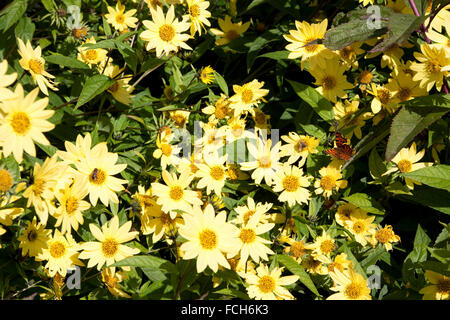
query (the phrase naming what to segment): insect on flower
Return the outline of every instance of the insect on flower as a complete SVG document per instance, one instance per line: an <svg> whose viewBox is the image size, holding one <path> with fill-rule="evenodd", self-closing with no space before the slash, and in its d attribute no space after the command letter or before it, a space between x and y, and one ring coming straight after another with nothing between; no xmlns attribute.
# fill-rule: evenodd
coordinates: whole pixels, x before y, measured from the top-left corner
<svg viewBox="0 0 450 320"><path fill-rule="evenodd" d="M347 143L347 139L343 137L341 133L340 132L336 132L335 139L336 144L336 148L328 149L325 150L325 153L338 159L347 161L351 159L355 152L353 148L348 144Z"/></svg>

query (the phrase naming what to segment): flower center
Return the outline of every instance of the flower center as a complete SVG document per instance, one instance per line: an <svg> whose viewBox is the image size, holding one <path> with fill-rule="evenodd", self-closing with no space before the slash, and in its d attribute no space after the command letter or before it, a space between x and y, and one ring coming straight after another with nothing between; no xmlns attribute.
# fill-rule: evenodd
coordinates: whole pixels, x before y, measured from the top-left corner
<svg viewBox="0 0 450 320"><path fill-rule="evenodd" d="M301 258L306 252L305 243L302 241L298 242L294 242L291 246L290 249L291 255L295 257L296 258Z"/></svg>
<svg viewBox="0 0 450 320"><path fill-rule="evenodd" d="M310 53L314 53L319 47L320 46L316 44L312 44L310 45L306 45L308 46L304 47L305 50ZM305 45L315 40L317 40L317 38L310 38L305 40Z"/></svg>
<svg viewBox="0 0 450 320"><path fill-rule="evenodd" d="M386 89L382 88L378 90L378 97L381 103L384 104L384 105L389 103L392 97L390 91Z"/></svg>
<svg viewBox="0 0 450 320"><path fill-rule="evenodd" d="M300 139L294 146L295 151L300 153L301 152L306 148L307 148L308 145L306 141L302 139Z"/></svg>
<svg viewBox="0 0 450 320"><path fill-rule="evenodd" d="M172 186L170 190L169 195L171 199L176 201L180 200L183 196L183 189L179 186Z"/></svg>
<svg viewBox="0 0 450 320"><path fill-rule="evenodd" d="M256 236L255 232L251 229L242 229L240 233L239 237L243 243L253 243L255 240Z"/></svg>
<svg viewBox="0 0 450 320"><path fill-rule="evenodd" d="M65 246L63 243L59 242L55 242L50 245L50 255L54 258L59 258L63 256L66 250Z"/></svg>
<svg viewBox="0 0 450 320"><path fill-rule="evenodd" d="M45 181L42 179L35 179L32 186L32 190L35 196L39 197L42 193L44 191L45 185Z"/></svg>
<svg viewBox="0 0 450 320"><path fill-rule="evenodd" d="M104 277L104 281L108 287L113 288L115 288L117 281L118 283L118 278L114 276L111 276L107 275Z"/></svg>
<svg viewBox="0 0 450 320"><path fill-rule="evenodd" d="M87 28L85 27L80 28L82 29L74 28L72 31L72 33L74 37L80 39L78 38L82 38L86 36L87 34Z"/></svg>
<svg viewBox="0 0 450 320"><path fill-rule="evenodd" d="M5 192L9 190L13 185L14 182L11 174L5 169L1 169L0 172L0 192Z"/></svg>
<svg viewBox="0 0 450 320"><path fill-rule="evenodd" d="M335 187L336 183L336 180L332 177L327 175L323 177L320 182L320 186L325 190L331 190Z"/></svg>
<svg viewBox="0 0 450 320"><path fill-rule="evenodd" d="M39 60L35 59L31 59L29 62L29 67L33 72L37 74L41 74L42 73L44 69L44 65Z"/></svg>
<svg viewBox="0 0 450 320"><path fill-rule="evenodd" d="M161 147L161 149L162 153L166 156L170 156L172 152L172 148L171 145L167 144L163 144Z"/></svg>
<svg viewBox="0 0 450 320"><path fill-rule="evenodd" d="M225 38L230 41L234 40L235 39L239 36L239 33L235 30L230 30L225 33Z"/></svg>
<svg viewBox="0 0 450 320"><path fill-rule="evenodd" d="M211 250L217 247L217 236L215 232L211 230L207 229L204 229L199 235L200 245L201 245L203 249Z"/></svg>
<svg viewBox="0 0 450 320"><path fill-rule="evenodd" d="M172 115L172 119L178 127L183 127L186 123L187 122L187 118L185 116L178 114L173 116Z"/></svg>
<svg viewBox="0 0 450 320"><path fill-rule="evenodd" d="M334 249L334 245L333 241L329 240L326 240L321 243L320 248L321 252L325 253L323 254L328 254Z"/></svg>
<svg viewBox="0 0 450 320"><path fill-rule="evenodd" d="M102 244L102 251L105 257L110 258L110 257L114 257L118 250L119 244L115 239L106 239Z"/></svg>
<svg viewBox="0 0 450 320"><path fill-rule="evenodd" d="M123 24L125 20L125 18L123 14L120 13L116 15L115 20L118 24Z"/></svg>
<svg viewBox="0 0 450 320"><path fill-rule="evenodd" d="M259 167L264 168L266 169L271 167L271 160L269 156L263 156L258 159L258 163Z"/></svg>
<svg viewBox="0 0 450 320"><path fill-rule="evenodd" d="M225 172L221 166L215 166L211 168L210 173L211 177L215 180L217 180L219 181L223 179Z"/></svg>
<svg viewBox="0 0 450 320"><path fill-rule="evenodd" d="M195 173L200 169L193 163L190 164L190 169L192 173Z"/></svg>
<svg viewBox="0 0 450 320"><path fill-rule="evenodd" d="M89 176L89 181L94 184L99 185L103 184L104 183L106 179L106 175L104 171L100 169L96 168L94 168L94 169Z"/></svg>
<svg viewBox="0 0 450 320"><path fill-rule="evenodd" d="M339 263L333 262L329 264L328 267L327 266L329 272L334 272L335 269L336 271L336 269L342 272L344 271L344 266Z"/></svg>
<svg viewBox="0 0 450 320"><path fill-rule="evenodd" d="M189 14L194 18L198 17L200 15L200 11L198 5L193 5L189 7Z"/></svg>
<svg viewBox="0 0 450 320"><path fill-rule="evenodd" d="M27 236L27 238L30 242L34 242L37 239L38 235L36 231L37 230L30 230Z"/></svg>
<svg viewBox="0 0 450 320"><path fill-rule="evenodd" d="M439 62L436 60L433 60L429 61L426 67L426 70L430 73L437 73L441 71L441 67Z"/></svg>
<svg viewBox="0 0 450 320"><path fill-rule="evenodd" d="M347 60L348 60L354 57L355 56L355 52L351 46L347 46L339 51L340 56L344 59Z"/></svg>
<svg viewBox="0 0 450 320"><path fill-rule="evenodd" d="M391 238L392 234L392 232L388 229L387 229L384 228L377 231L376 230L375 237L378 242L383 244L388 243Z"/></svg>
<svg viewBox="0 0 450 320"><path fill-rule="evenodd" d="M264 275L266 276L261 277L258 282L258 287L261 292L265 293L269 293L274 291L276 286L275 287L275 283L274 278L268 275Z"/></svg>
<svg viewBox="0 0 450 320"><path fill-rule="evenodd" d="M412 168L412 164L411 161L404 159L402 160L400 160L397 165L400 171L404 173L405 172L410 172Z"/></svg>
<svg viewBox="0 0 450 320"><path fill-rule="evenodd" d="M87 59L88 60L93 61L97 59L98 55L97 56L97 51L93 49L90 49L86 51L85 55Z"/></svg>
<svg viewBox="0 0 450 320"><path fill-rule="evenodd" d="M354 232L358 234L363 232L365 229L365 227L363 223L359 221L355 223L354 223L352 228Z"/></svg>
<svg viewBox="0 0 450 320"><path fill-rule="evenodd" d="M399 93L398 91L398 96L401 101L406 101L410 99L411 97L411 93L412 93L410 88L400 88Z"/></svg>
<svg viewBox="0 0 450 320"><path fill-rule="evenodd" d="M253 98L253 92L251 90L247 89L243 90L243 91L241 95L243 97L241 98L244 103L247 104L251 103Z"/></svg>
<svg viewBox="0 0 450 320"><path fill-rule="evenodd" d="M22 112L15 112L12 117L10 123L11 126L14 132L19 135L24 135L28 132L31 127L31 122L29 117L26 113Z"/></svg>
<svg viewBox="0 0 450 320"><path fill-rule="evenodd" d="M66 201L65 205L66 207L66 212L70 215L74 213L78 207L78 199L77 199L74 197L69 197Z"/></svg>
<svg viewBox="0 0 450 320"><path fill-rule="evenodd" d="M372 73L369 71L365 70L361 72L358 78L360 83L364 84L368 84L372 82L373 77Z"/></svg>
<svg viewBox="0 0 450 320"><path fill-rule="evenodd" d="M362 292L362 288L361 285L354 283L349 283L351 284L347 285L344 291L344 295L350 299L355 300L353 299L357 299L361 296Z"/></svg>
<svg viewBox="0 0 450 320"><path fill-rule="evenodd" d="M324 90L332 90L336 85L336 79L334 77L330 76L326 76L322 81L322 85Z"/></svg>
<svg viewBox="0 0 450 320"><path fill-rule="evenodd" d="M295 192L300 186L299 180L298 177L291 175L283 178L282 184L284 189L289 192Z"/></svg>
<svg viewBox="0 0 450 320"><path fill-rule="evenodd" d="M214 114L217 119L220 120L226 117L228 113L228 108L226 104L217 102L215 106L215 114Z"/></svg>
<svg viewBox="0 0 450 320"><path fill-rule="evenodd" d="M449 294L450 292L450 279L440 279L436 285L437 289L437 292L443 294Z"/></svg>
<svg viewBox="0 0 450 320"><path fill-rule="evenodd" d="M171 25L163 24L159 29L159 34L160 38L164 41L169 42L175 37L175 30Z"/></svg>

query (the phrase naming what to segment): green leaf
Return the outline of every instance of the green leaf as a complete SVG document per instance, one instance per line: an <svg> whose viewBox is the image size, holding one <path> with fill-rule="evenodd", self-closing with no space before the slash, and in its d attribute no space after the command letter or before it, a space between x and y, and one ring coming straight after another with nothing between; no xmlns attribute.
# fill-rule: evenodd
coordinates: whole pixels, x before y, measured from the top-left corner
<svg viewBox="0 0 450 320"><path fill-rule="evenodd" d="M134 73L136 73L137 67L137 63L138 63L136 54L134 50L127 44L122 42L116 41L116 45L119 51L127 64Z"/></svg>
<svg viewBox="0 0 450 320"><path fill-rule="evenodd" d="M111 36L112 32L111 33L111 28L108 22L107 23L107 19L103 16L102 18L104 33L105 31L105 35L110 36Z"/></svg>
<svg viewBox="0 0 450 320"><path fill-rule="evenodd" d="M83 105L92 99L96 96L108 89L115 81L104 75L95 75L95 76L88 78L84 85L75 108L76 109Z"/></svg>
<svg viewBox="0 0 450 320"><path fill-rule="evenodd" d="M414 99L407 103L398 113L393 120L385 156L387 163L419 133L426 128L432 123L439 119L450 110L450 95L434 95L419 99Z"/></svg>
<svg viewBox="0 0 450 320"><path fill-rule="evenodd" d="M381 205L368 195L363 193L356 193L344 198L343 199L364 210L371 213L379 215L384 215L385 213L384 209L381 206Z"/></svg>
<svg viewBox="0 0 450 320"><path fill-rule="evenodd" d="M379 155L375 148L373 148L369 156L369 169L371 176L375 179L380 179L382 178L382 174L387 171L386 165L383 162L383 161Z"/></svg>
<svg viewBox="0 0 450 320"><path fill-rule="evenodd" d="M86 43L82 46L88 49L95 49L99 48L108 49L115 49L116 47L116 41L112 39L106 39L108 40L103 40L96 43Z"/></svg>
<svg viewBox="0 0 450 320"><path fill-rule="evenodd" d="M414 171L402 174L407 177L425 184L429 186L445 190L450 191L450 165L437 165L435 166L425 167Z"/></svg>
<svg viewBox="0 0 450 320"><path fill-rule="evenodd" d="M412 193L412 196L401 196L406 200L418 203L432 208L436 210L450 215L450 193L446 191L427 187L418 187L416 186Z"/></svg>
<svg viewBox="0 0 450 320"><path fill-rule="evenodd" d="M52 0L41 0L41 1L45 8L48 12L52 12L52 11L54 8L54 4Z"/></svg>
<svg viewBox="0 0 450 320"><path fill-rule="evenodd" d="M250 300L250 299L247 294L244 293L238 290L230 288L224 288L219 290L212 293L217 294L229 296L236 297L243 300Z"/></svg>
<svg viewBox="0 0 450 320"><path fill-rule="evenodd" d="M305 271L303 267L292 258L290 256L284 255L277 255L277 260L295 275L299 276L299 280L310 290L315 294L315 295L320 296L313 282L306 271Z"/></svg>
<svg viewBox="0 0 450 320"><path fill-rule="evenodd" d="M53 64L57 64L61 66L66 67L81 69L91 69L88 65L81 61L74 58L60 55L50 55L52 56L47 56L43 58L49 63Z"/></svg>
<svg viewBox="0 0 450 320"><path fill-rule="evenodd" d="M22 39L26 44L27 40L31 41L33 37L33 35L35 31L35 26L32 22L31 18L27 17L25 17L20 19L15 29L15 34L16 38Z"/></svg>
<svg viewBox="0 0 450 320"><path fill-rule="evenodd" d="M269 52L258 56L257 58L268 58L279 61L280 60L287 60L289 55L290 51L284 50L280 51Z"/></svg>
<svg viewBox="0 0 450 320"><path fill-rule="evenodd" d="M215 81L219 86L222 91L228 96L229 92L228 90L228 86L225 80L224 79L220 74L215 71L214 73Z"/></svg>
<svg viewBox="0 0 450 320"><path fill-rule="evenodd" d="M287 80L291 85L298 96L310 105L317 114L323 119L329 123L332 123L334 120L334 116L333 107L330 102L326 99L318 92L313 88L307 85L293 81Z"/></svg>
<svg viewBox="0 0 450 320"><path fill-rule="evenodd" d="M167 270L172 272L176 272L176 268L174 264L169 261L155 256L147 255L138 255L136 256L132 256L116 262L112 266L125 266L145 268L155 269L159 269L163 268Z"/></svg>
<svg viewBox="0 0 450 320"><path fill-rule="evenodd" d="M27 8L28 2L28 0L14 0L0 15L0 30L2 30L6 31L18 21L24 14Z"/></svg>

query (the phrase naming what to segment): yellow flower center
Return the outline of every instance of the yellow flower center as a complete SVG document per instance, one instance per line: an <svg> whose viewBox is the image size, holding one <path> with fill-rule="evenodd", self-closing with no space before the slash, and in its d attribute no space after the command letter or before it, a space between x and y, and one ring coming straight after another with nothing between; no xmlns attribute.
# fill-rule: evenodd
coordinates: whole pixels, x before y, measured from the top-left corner
<svg viewBox="0 0 450 320"><path fill-rule="evenodd" d="M310 52L308 53L313 53L317 51L319 47L320 46L316 44L312 44L310 45L306 45L308 46L304 47L305 51ZM309 38L305 40L305 45L315 40L317 40L317 38Z"/></svg>
<svg viewBox="0 0 450 320"><path fill-rule="evenodd" d="M41 195L45 188L45 180L41 179L35 179L32 186L32 190L35 196L39 197Z"/></svg>
<svg viewBox="0 0 450 320"><path fill-rule="evenodd" d="M379 89L377 95L381 103L385 105L389 103L391 100L392 95L391 94L389 90L384 88L380 88L382 89Z"/></svg>
<svg viewBox="0 0 450 320"><path fill-rule="evenodd" d="M295 151L300 153L301 152L306 148L307 148L308 144L306 140L302 139L300 139L294 146Z"/></svg>
<svg viewBox="0 0 450 320"><path fill-rule="evenodd" d="M398 91L398 96L401 101L406 101L410 99L411 97L412 92L410 88L400 88L399 93Z"/></svg>
<svg viewBox="0 0 450 320"><path fill-rule="evenodd" d="M152 197L148 195L140 195L139 199L141 206L148 207L150 207L154 205L154 203Z"/></svg>
<svg viewBox="0 0 450 320"><path fill-rule="evenodd" d="M345 287L344 294L346 297L352 300L357 299L362 295L363 289L361 285L353 282L351 283Z"/></svg>
<svg viewBox="0 0 450 320"><path fill-rule="evenodd" d="M306 252L305 244L303 241L297 242L299 241L295 242L291 245L290 250L291 255L295 257L296 258L301 258Z"/></svg>
<svg viewBox="0 0 450 320"><path fill-rule="evenodd" d="M300 183L298 177L291 175L283 178L282 183L284 189L289 192L295 192L300 187Z"/></svg>
<svg viewBox="0 0 450 320"><path fill-rule="evenodd" d="M179 127L183 127L187 121L187 118L185 116L178 114L175 115L170 118L175 122L175 124Z"/></svg>
<svg viewBox="0 0 450 320"><path fill-rule="evenodd" d="M426 70L430 73L437 73L441 71L441 67L439 61L435 60L431 60L427 63Z"/></svg>
<svg viewBox="0 0 450 320"><path fill-rule="evenodd" d="M391 230L386 228L382 228L384 229L377 230L375 234L375 237L378 242L384 244L388 243L392 237L393 234Z"/></svg>
<svg viewBox="0 0 450 320"><path fill-rule="evenodd" d="M333 241L329 240L326 240L322 242L320 246L320 249L322 253L327 254L332 253L330 252L334 249L334 245Z"/></svg>
<svg viewBox="0 0 450 320"><path fill-rule="evenodd" d="M228 112L228 108L226 104L222 101L220 104L219 101L218 101L215 106L215 114L214 112L215 117L219 120L223 119L227 116Z"/></svg>
<svg viewBox="0 0 450 320"><path fill-rule="evenodd" d="M31 59L28 65L31 70L32 71L36 74L40 74L43 72L44 68L44 64L39 61L40 60L35 59Z"/></svg>
<svg viewBox="0 0 450 320"><path fill-rule="evenodd" d="M331 90L335 88L336 84L336 79L334 77L330 76L327 76L322 79L322 86L324 90Z"/></svg>
<svg viewBox="0 0 450 320"><path fill-rule="evenodd" d="M1 169L0 172L0 192L5 192L9 190L13 185L14 182L11 174L5 169Z"/></svg>
<svg viewBox="0 0 450 320"><path fill-rule="evenodd" d="M351 46L347 46L339 51L340 56L345 60L348 60L354 58L355 54L355 52Z"/></svg>
<svg viewBox="0 0 450 320"><path fill-rule="evenodd" d="M437 292L441 294L446 294L447 296L450 292L450 279L439 279L437 285L436 283L437 291Z"/></svg>
<svg viewBox="0 0 450 320"><path fill-rule="evenodd" d="M255 240L256 236L255 232L251 229L242 229L240 233L239 237L243 243L253 243Z"/></svg>
<svg viewBox="0 0 450 320"><path fill-rule="evenodd" d="M200 15L200 11L198 5L195 5L195 4L189 7L189 14L194 18L198 17Z"/></svg>
<svg viewBox="0 0 450 320"><path fill-rule="evenodd" d="M74 197L69 197L66 201L65 205L66 207L66 212L70 215L74 213L78 207L78 199L77 199Z"/></svg>
<svg viewBox="0 0 450 320"><path fill-rule="evenodd" d="M235 30L230 30L225 33L225 38L229 41L231 41L235 39L239 36L239 33Z"/></svg>
<svg viewBox="0 0 450 320"><path fill-rule="evenodd" d="M119 24L123 24L125 20L125 18L123 14L122 13L118 13L115 18L115 21Z"/></svg>
<svg viewBox="0 0 450 320"><path fill-rule="evenodd" d="M12 116L10 123L11 126L14 132L19 135L26 135L31 127L31 122L29 116L24 112L15 112Z"/></svg>
<svg viewBox="0 0 450 320"><path fill-rule="evenodd" d="M223 179L225 172L221 166L215 166L211 168L210 173L211 177L215 180L219 181Z"/></svg>
<svg viewBox="0 0 450 320"><path fill-rule="evenodd" d="M320 184L321 188L325 190L331 190L335 187L336 183L336 180L332 177L328 175L326 175L321 179Z"/></svg>
<svg viewBox="0 0 450 320"><path fill-rule="evenodd" d="M102 244L101 248L104 256L108 258L113 257L115 256L118 251L119 243L114 239L113 239L109 238L111 239L106 239Z"/></svg>
<svg viewBox="0 0 450 320"><path fill-rule="evenodd" d="M162 41L170 42L175 36L175 30L171 25L165 24L159 28L159 35Z"/></svg>
<svg viewBox="0 0 450 320"><path fill-rule="evenodd" d="M248 212L244 214L243 219L244 225L248 223L249 219L254 215L256 211L252 210L248 211Z"/></svg>
<svg viewBox="0 0 450 320"><path fill-rule="evenodd" d="M60 242L55 242L51 244L49 249L50 253L50 255L54 258L59 258L63 256L65 254L66 248L64 244Z"/></svg>
<svg viewBox="0 0 450 320"><path fill-rule="evenodd" d="M94 61L96 60L98 56L97 51L93 49L90 49L86 51L85 55L86 59L90 61Z"/></svg>
<svg viewBox="0 0 450 320"><path fill-rule="evenodd" d="M190 166L190 168L192 173L196 173L199 169L195 164L191 163Z"/></svg>
<svg viewBox="0 0 450 320"><path fill-rule="evenodd" d="M261 292L265 293L269 293L274 291L276 286L275 283L275 281L272 276L266 275L262 277L261 277L258 282L258 287Z"/></svg>
<svg viewBox="0 0 450 320"><path fill-rule="evenodd" d="M265 169L270 168L272 165L272 161L270 161L270 157L268 156L262 156L262 157L258 159L258 166Z"/></svg>
<svg viewBox="0 0 450 320"><path fill-rule="evenodd" d="M203 249L211 250L216 248L217 244L217 236L215 232L211 230L207 229L205 229L199 234L199 238L200 244L201 245Z"/></svg>
<svg viewBox="0 0 450 320"><path fill-rule="evenodd" d="M97 185L100 185L104 183L106 179L106 174L102 169L94 168L94 169L89 176L89 182Z"/></svg>
<svg viewBox="0 0 450 320"><path fill-rule="evenodd" d="M358 234L363 232L365 230L365 226L363 222L357 221L358 222L354 223L352 228L354 232Z"/></svg>
<svg viewBox="0 0 450 320"><path fill-rule="evenodd" d="M105 275L104 277L104 281L108 287L112 288L116 288L115 287L118 281L118 278L114 276Z"/></svg>
<svg viewBox="0 0 450 320"><path fill-rule="evenodd" d="M180 200L183 196L183 189L179 186L174 186L170 188L170 190L169 195L171 199L176 201Z"/></svg>
<svg viewBox="0 0 450 320"><path fill-rule="evenodd" d="M72 31L73 36L78 39L81 38L85 37L87 34L87 28L85 27L83 27L79 29L75 28Z"/></svg>
<svg viewBox="0 0 450 320"><path fill-rule="evenodd" d="M372 73L369 71L365 70L361 72L358 78L360 83L364 84L368 84L372 82L373 77Z"/></svg>
<svg viewBox="0 0 450 320"><path fill-rule="evenodd" d="M342 272L344 271L344 269L343 265L340 264L335 262L333 262L329 264L328 267L327 266L329 272L334 272L335 268L336 269Z"/></svg>
<svg viewBox="0 0 450 320"><path fill-rule="evenodd" d="M410 172L412 168L412 164L411 161L404 159L402 160L400 160L397 165L400 171L404 173L406 172Z"/></svg>
<svg viewBox="0 0 450 320"><path fill-rule="evenodd" d="M38 238L38 234L37 234L36 230L32 229L34 230L30 230L27 235L27 239L31 242L33 242Z"/></svg>
<svg viewBox="0 0 450 320"><path fill-rule="evenodd" d="M242 101L246 104L248 104L252 102L253 96L253 92L251 90L247 89L246 89L242 91L241 97Z"/></svg>
<svg viewBox="0 0 450 320"><path fill-rule="evenodd" d="M172 148L171 145L167 144L163 144L161 147L161 149L162 153L166 156L170 156L172 152Z"/></svg>

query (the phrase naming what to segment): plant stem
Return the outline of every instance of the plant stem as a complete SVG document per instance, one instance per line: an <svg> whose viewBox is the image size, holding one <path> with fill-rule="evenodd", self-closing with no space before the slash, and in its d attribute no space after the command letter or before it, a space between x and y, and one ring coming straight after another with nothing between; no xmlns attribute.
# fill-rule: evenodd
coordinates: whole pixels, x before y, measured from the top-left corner
<svg viewBox="0 0 450 320"><path fill-rule="evenodd" d="M415 3L414 0L409 0L409 3L413 11L416 16L421 16L420 12L419 12ZM427 37L426 33L426 29L423 23L422 23L420 27L420 30L423 35L425 41L429 44L431 43L431 40Z"/></svg>

